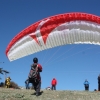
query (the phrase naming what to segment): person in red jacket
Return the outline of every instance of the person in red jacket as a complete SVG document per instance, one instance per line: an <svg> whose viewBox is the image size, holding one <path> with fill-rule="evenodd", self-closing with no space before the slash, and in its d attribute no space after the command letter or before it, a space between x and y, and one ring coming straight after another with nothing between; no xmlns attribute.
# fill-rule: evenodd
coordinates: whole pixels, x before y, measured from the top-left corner
<svg viewBox="0 0 100 100"><path fill-rule="evenodd" d="M57 81L54 77L51 83L52 87L51 88L52 90L56 90Z"/></svg>

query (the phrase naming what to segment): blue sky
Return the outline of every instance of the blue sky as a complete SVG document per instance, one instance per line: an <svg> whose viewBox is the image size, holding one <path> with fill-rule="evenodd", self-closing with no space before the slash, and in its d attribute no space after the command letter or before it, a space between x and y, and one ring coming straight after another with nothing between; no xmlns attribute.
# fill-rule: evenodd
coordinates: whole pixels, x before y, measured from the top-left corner
<svg viewBox="0 0 100 100"><path fill-rule="evenodd" d="M25 86L24 82L26 79L28 75L30 68L31 63L32 65L32 60L34 57L38 57L39 61L39 62L43 67L43 72L41 73L42 79L42 86L41 86L43 89L49 86L51 86L51 81L54 76L56 78L58 82L57 86L57 90L84 90L84 89L83 83L86 78L90 83L90 89L91 91L95 89L97 89L98 84L97 83L97 76L99 75L100 71L100 46L98 45L81 44L75 45L67 45L54 48L33 54L23 58L10 62L7 58L5 54L5 51L7 46L14 36L16 35L25 28L34 23L44 18L55 15L60 14L71 12L84 12L97 15L98 16L100 16L100 10L99 12L100 6L100 1L98 0L4 0L0 0L0 47L0 62L6 62L4 63L0 63L0 67L10 72L10 74L6 75L11 77L12 81L16 82L19 86ZM0 82L4 81L4 75L0 75L2 79Z"/></svg>

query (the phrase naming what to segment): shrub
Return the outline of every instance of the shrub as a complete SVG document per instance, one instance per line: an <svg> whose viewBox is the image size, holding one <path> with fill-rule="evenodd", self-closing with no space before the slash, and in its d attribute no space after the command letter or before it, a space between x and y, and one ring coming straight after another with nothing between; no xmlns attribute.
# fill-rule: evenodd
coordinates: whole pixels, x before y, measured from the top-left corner
<svg viewBox="0 0 100 100"><path fill-rule="evenodd" d="M11 81L10 84L10 88L19 89L21 89L19 87L15 82Z"/></svg>
<svg viewBox="0 0 100 100"><path fill-rule="evenodd" d="M0 85L0 87L5 87L5 83L1 82Z"/></svg>

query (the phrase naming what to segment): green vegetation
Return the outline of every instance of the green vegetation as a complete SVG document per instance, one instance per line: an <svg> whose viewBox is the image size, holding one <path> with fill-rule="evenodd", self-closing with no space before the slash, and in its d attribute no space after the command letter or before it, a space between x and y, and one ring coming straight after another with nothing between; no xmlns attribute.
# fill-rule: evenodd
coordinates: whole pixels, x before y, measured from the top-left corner
<svg viewBox="0 0 100 100"><path fill-rule="evenodd" d="M36 97L36 95L34 95L35 90L34 92L34 90L18 89L14 89L10 88L8 89L4 88L0 88L0 100L100 100L100 92L94 92L96 91L91 92L85 91L66 91L68 90L64 91L57 91L47 90L43 90L43 92L40 96Z"/></svg>

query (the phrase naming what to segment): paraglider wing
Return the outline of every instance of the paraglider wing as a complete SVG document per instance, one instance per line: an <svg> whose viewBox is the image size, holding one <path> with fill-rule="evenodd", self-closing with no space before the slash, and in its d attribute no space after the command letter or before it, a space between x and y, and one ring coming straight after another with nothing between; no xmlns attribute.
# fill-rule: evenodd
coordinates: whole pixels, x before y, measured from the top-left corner
<svg viewBox="0 0 100 100"><path fill-rule="evenodd" d="M23 57L40 51L51 48L62 45L71 44L77 44L82 43L95 44L100 45L100 18L99 16L91 15L93 14L81 13L76 12L74 13L69 13L61 14L49 17L39 21L31 25L22 31L14 37L8 45L6 49L6 54L9 60L12 61Z"/></svg>

